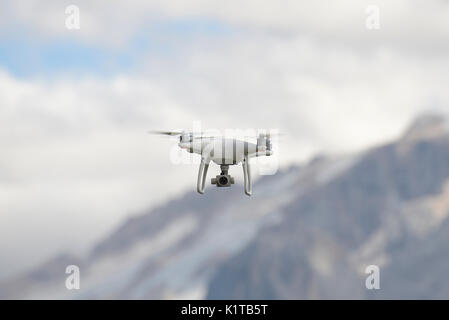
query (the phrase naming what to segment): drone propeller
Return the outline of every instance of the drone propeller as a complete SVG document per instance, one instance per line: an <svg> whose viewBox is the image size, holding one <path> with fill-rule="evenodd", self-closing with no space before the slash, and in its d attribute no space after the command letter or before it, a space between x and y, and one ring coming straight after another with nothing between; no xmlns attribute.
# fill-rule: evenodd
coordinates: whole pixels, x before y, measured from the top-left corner
<svg viewBox="0 0 449 320"><path fill-rule="evenodd" d="M216 135L209 133L211 132L198 132L178 131L169 131L155 130L151 130L147 132L150 134L159 135L178 136L176 135L186 135L191 136L197 138L210 138L217 137L220 135ZM206 135L203 134L208 134Z"/></svg>
<svg viewBox="0 0 449 320"><path fill-rule="evenodd" d="M176 131L171 131L155 130L151 130L147 132L150 134L159 135L176 136L185 135L191 136L195 138L213 138L222 137L225 135L215 134L211 132L198 132ZM259 138L261 137L268 138L276 136L277 137L284 136L287 134L280 132L276 132L274 133L261 133L257 135L244 135L245 138Z"/></svg>
<svg viewBox="0 0 449 320"><path fill-rule="evenodd" d="M156 130L155 130L148 131L149 134L162 135L174 136L183 134L183 132L179 131L166 131Z"/></svg>

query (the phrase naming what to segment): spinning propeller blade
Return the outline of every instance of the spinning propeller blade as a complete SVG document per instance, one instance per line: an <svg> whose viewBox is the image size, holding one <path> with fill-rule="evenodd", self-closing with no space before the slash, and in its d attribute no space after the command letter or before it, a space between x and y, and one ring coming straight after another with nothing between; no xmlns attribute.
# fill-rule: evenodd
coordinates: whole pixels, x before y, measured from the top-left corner
<svg viewBox="0 0 449 320"><path fill-rule="evenodd" d="M219 135L214 135L207 132L198 132L178 131L169 131L155 130L151 130L147 132L150 134L159 135L166 135L170 136L183 135L191 136L195 138L211 138L216 137Z"/></svg>
<svg viewBox="0 0 449 320"><path fill-rule="evenodd" d="M162 135L174 136L183 134L183 132L179 131L164 131L156 130L155 130L148 131L149 134Z"/></svg>

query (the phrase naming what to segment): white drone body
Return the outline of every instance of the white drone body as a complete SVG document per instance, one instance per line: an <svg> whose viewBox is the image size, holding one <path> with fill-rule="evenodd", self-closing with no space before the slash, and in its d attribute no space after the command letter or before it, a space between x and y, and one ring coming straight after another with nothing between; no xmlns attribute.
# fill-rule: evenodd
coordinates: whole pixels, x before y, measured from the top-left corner
<svg viewBox="0 0 449 320"><path fill-rule="evenodd" d="M219 187L230 187L234 182L234 178L228 174L229 165L237 165L242 163L244 178L244 190L246 195L250 196L252 192L251 173L249 159L253 157L268 156L272 156L271 139L271 134L260 134L257 138L257 144L239 139L220 136L205 136L196 134L191 132L165 131L151 131L150 133L162 134L172 136L179 135L179 147L191 153L195 153L201 155L201 161L198 174L197 185L197 190L200 194L204 194L207 172L211 161L219 165L221 169L221 174L211 179L211 183Z"/></svg>

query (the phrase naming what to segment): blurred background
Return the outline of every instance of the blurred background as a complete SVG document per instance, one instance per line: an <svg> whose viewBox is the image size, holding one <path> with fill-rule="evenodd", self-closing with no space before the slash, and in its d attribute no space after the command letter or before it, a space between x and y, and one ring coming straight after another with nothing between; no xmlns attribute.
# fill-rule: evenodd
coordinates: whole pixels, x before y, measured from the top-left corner
<svg viewBox="0 0 449 320"><path fill-rule="evenodd" d="M449 219L449 138L446 118L449 104L448 76L449 72L449 2L444 0L348 1L213 1L207 0L34 1L1 3L0 20L0 298L149 298L157 299L202 298L449 298L449 282L445 274L449 267ZM246 198L241 185L241 167L229 170L239 180L231 189L217 190L209 185L204 196L194 193L198 165L171 163L174 141L147 135L148 129L190 129L198 120L204 128L277 129L288 134L279 142L279 172L272 176L260 176L255 166L254 197ZM365 266L374 264L381 268L381 290L365 289ZM81 274L81 290L65 289L65 267L78 264ZM74 15L79 14L79 28L73 28Z"/></svg>

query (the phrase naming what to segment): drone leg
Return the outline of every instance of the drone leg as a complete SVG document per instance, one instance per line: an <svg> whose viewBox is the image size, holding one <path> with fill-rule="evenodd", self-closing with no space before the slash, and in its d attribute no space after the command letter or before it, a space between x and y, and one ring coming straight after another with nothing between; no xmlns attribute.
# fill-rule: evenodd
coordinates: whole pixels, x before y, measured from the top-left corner
<svg viewBox="0 0 449 320"><path fill-rule="evenodd" d="M209 162L205 163L204 171L202 179L202 189L204 190L206 182L207 172L208 172Z"/></svg>
<svg viewBox="0 0 449 320"><path fill-rule="evenodd" d="M244 190L246 195L251 196L252 192L251 178L251 174L249 160L248 156L245 156L242 164L244 176Z"/></svg>
<svg viewBox="0 0 449 320"><path fill-rule="evenodd" d="M202 157L199 169L198 176L197 185L197 189L198 193L203 194L204 194L205 184L207 173L210 161L210 160L211 159Z"/></svg>

